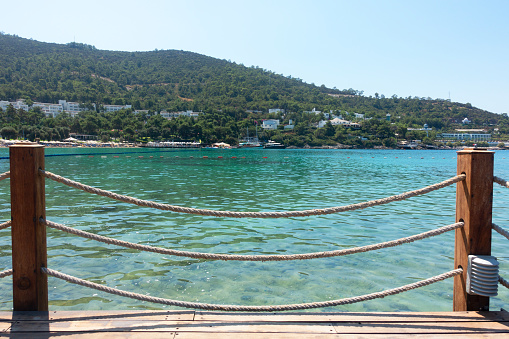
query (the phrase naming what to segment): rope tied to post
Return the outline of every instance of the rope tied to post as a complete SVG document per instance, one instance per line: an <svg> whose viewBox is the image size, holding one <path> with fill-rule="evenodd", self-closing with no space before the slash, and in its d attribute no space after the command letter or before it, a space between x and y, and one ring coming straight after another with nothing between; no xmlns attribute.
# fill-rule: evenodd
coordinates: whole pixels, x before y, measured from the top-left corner
<svg viewBox="0 0 509 339"><path fill-rule="evenodd" d="M505 237L509 240L509 231L508 231L497 225L493 223L492 224L492 228L500 234Z"/></svg>
<svg viewBox="0 0 509 339"><path fill-rule="evenodd" d="M10 269L0 272L0 278L3 278L9 276L13 274L13 270L11 269Z"/></svg>
<svg viewBox="0 0 509 339"><path fill-rule="evenodd" d="M11 220L8 221L0 224L0 230L6 229L7 228L11 226L12 222Z"/></svg>
<svg viewBox="0 0 509 339"><path fill-rule="evenodd" d="M498 278L499 283L503 286L509 289L509 281L505 280L504 278L499 275Z"/></svg>
<svg viewBox="0 0 509 339"><path fill-rule="evenodd" d="M232 305L210 304L206 303L190 302L169 299L154 297L125 291L109 287L81 279L46 268L42 267L41 269L43 273L69 282L108 293L139 300L156 303L187 308L220 311L259 312L268 312L298 310L307 309L337 306L356 303L379 298L382 298L425 286L453 277L462 273L463 269L459 268L433 277L399 287L379 292L359 296L327 301L308 303L267 306L252 306Z"/></svg>
<svg viewBox="0 0 509 339"><path fill-rule="evenodd" d="M509 181L507 181L499 177L495 176L494 175L493 180L494 182L504 187L509 188Z"/></svg>
<svg viewBox="0 0 509 339"><path fill-rule="evenodd" d="M8 172L5 172L1 174L0 175L0 181L4 180L5 179L10 178L10 171L6 171Z"/></svg>
<svg viewBox="0 0 509 339"><path fill-rule="evenodd" d="M82 190L86 192L110 198L116 200L137 205L142 207L146 207L175 212L200 215L218 217L243 218L278 218L301 217L316 215L325 215L342 212L356 210L403 200L428 193L451 185L460 181L465 180L466 175L462 174L433 185L428 186L417 190L411 191L381 199L348 205L319 209L297 211L269 212L244 212L222 211L203 209L191 208L154 202L153 201L143 200L115 193L90 186L77 182L43 170L39 170L45 177L68 186Z"/></svg>
<svg viewBox="0 0 509 339"><path fill-rule="evenodd" d="M279 255L243 255L206 253L183 251L137 244L106 237L79 230L49 221L41 219L41 223L45 224L46 226L79 236L109 244L115 245L138 250L170 255L199 259L233 261L280 261L301 260L342 256L387 248L409 243L438 235L464 226L464 222L460 222L415 235L391 241L370 245L346 249L301 254Z"/></svg>

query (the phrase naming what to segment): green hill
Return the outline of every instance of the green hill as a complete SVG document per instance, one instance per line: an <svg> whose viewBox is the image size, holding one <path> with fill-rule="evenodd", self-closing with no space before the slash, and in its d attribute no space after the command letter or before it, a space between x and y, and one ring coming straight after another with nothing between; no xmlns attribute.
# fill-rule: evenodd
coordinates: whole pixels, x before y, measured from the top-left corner
<svg viewBox="0 0 509 339"><path fill-rule="evenodd" d="M189 110L213 113L222 112L208 123L221 127L247 119L256 119L246 110L257 110L267 112L269 108L280 108L294 113L286 115L286 120L292 119L302 122L310 119L302 116L302 112L314 108L323 111L357 112L373 118L384 119L388 112L391 116L391 121L408 126L421 126L425 123L437 130L447 130L466 117L473 121L474 126L491 126L506 122L507 117L476 108L470 105L429 98L365 97L361 91L331 89L306 83L302 80L277 74L259 67L250 67L190 52L171 50L144 52L125 52L98 50L93 46L77 43L61 44L45 43L0 33L0 100L12 101L18 99L55 103L60 99L88 104L130 104L134 109L155 111L166 110L170 111ZM230 139L239 137L243 125L237 125L236 129L230 131ZM96 134L110 127L97 124ZM217 120L222 115L226 117L223 122ZM266 113L257 119L270 117ZM68 123L70 131L74 128L72 123Z"/></svg>
<svg viewBox="0 0 509 339"><path fill-rule="evenodd" d="M281 105L295 105L291 109L300 110L300 105L311 108L321 102L326 103L328 98L317 87L306 84L296 79L287 78L259 68L252 68L190 52L173 50L145 52L118 52L97 50L92 46L75 43L64 45L43 43L8 35L0 35L0 98L11 100L22 98L45 102L56 102L61 99L86 103L91 102L102 104L132 104L135 109L167 110L192 109L196 110L234 108L262 110Z"/></svg>

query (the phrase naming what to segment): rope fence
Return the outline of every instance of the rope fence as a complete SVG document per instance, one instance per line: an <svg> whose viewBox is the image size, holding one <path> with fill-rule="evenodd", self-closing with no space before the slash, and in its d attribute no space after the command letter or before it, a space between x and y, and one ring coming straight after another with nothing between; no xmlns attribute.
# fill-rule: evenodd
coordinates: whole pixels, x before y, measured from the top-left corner
<svg viewBox="0 0 509 339"><path fill-rule="evenodd" d="M464 226L463 222L448 225L440 228L415 235L386 242L359 247L338 250L319 252L301 254L281 255L243 255L206 253L183 251L137 244L120 240L110 238L94 234L49 221L41 219L41 223L45 224L46 226L79 236L109 244L115 245L138 250L152 252L161 254L200 259L234 261L279 261L300 260L343 256L358 253L371 251L400 245L435 236Z"/></svg>
<svg viewBox="0 0 509 339"><path fill-rule="evenodd" d="M189 204L181 201L163 201L170 198L154 198L162 202L140 199L87 185L44 170L44 149L36 145L29 150L25 147L13 146L10 150L12 156L11 161L18 169L29 168L37 171L22 171L11 179L11 204L16 207L10 210L14 221L13 238L20 240L13 244L13 260L22 268L10 269L0 272L0 279L13 274L13 291L18 292L25 289L23 278L36 272L32 282L39 290L30 289L14 298L20 305L21 295L39 310L47 311L48 297L47 282L48 276L104 292L141 301L194 309L219 311L260 312L272 312L321 308L351 304L386 297L433 284L465 273L461 267L466 267L465 260L470 250L466 245L469 239L459 237L455 247L455 266L459 268L419 281L409 278L410 284L377 292L351 297L344 297L344 291L335 297L341 299L281 305L228 305L176 300L148 295L121 290L82 279L47 268L47 238L44 233L47 227L104 243L131 249L194 259L255 262L300 260L336 257L394 247L439 235L454 230L469 234L479 234L488 239L492 232L478 227L491 222L491 214L484 211L491 209L492 187L493 181L509 189L509 182L493 175L493 153L477 150L468 150L458 153L457 173L465 173L428 186L379 199L356 203L337 201L333 205L345 203L349 205L329 207L309 205L302 210L292 210L300 207L290 207L288 211L278 210L276 205L268 208L273 210L264 211L257 208L253 211L226 211L173 205L168 203ZM464 216L473 215L469 220L479 220L478 224L459 222L410 236L380 243L350 248L345 248L339 244L323 244L333 249L319 252L292 254L281 254L276 251L271 254L258 254L259 249L253 247L245 254L227 253L208 253L185 251L189 249L179 245L165 245L172 248L159 247L119 240L77 229L43 219L46 209L44 185L46 178L67 186L124 203L167 211L213 217L238 218L284 218L318 216L358 210L404 200L429 193L459 183L456 188L456 220L467 220ZM485 308L485 300L469 300L465 287L454 284L454 310ZM509 240L509 232L492 223L493 229ZM0 224L0 231L12 226L11 220ZM498 282L509 289L509 282L499 275ZM412 186L418 185L417 180L424 178L418 174L412 177ZM42 232L35 240L22 236ZM10 177L10 172L0 173L0 181ZM477 204L485 204L482 212L476 209ZM489 245L488 241L480 241L485 247ZM487 175L475 175L483 172ZM430 224L425 228L434 228ZM17 258L29 258L31 261ZM217 302L228 302L224 299ZM359 274L367 273L361 270Z"/></svg>
<svg viewBox="0 0 509 339"><path fill-rule="evenodd" d="M8 220L10 221L5 222L0 224L0 230L6 229L7 228L11 226L12 222L13 221Z"/></svg>
<svg viewBox="0 0 509 339"><path fill-rule="evenodd" d="M505 237L509 240L509 231L508 231L493 223L492 224L492 228L500 234Z"/></svg>
<svg viewBox="0 0 509 339"><path fill-rule="evenodd" d="M498 184L507 188L509 188L509 181L507 181L503 179L496 176L493 177L494 182Z"/></svg>
<svg viewBox="0 0 509 339"><path fill-rule="evenodd" d="M122 195L83 184L40 169L40 171L45 177L68 186L85 191L85 192L95 194L116 200L137 205L142 207L146 207L175 212L208 216L238 218L279 218L300 217L316 215L324 215L348 211L352 211L369 207L386 204L391 202L404 200L413 197L431 192L451 185L460 181L465 180L466 175L462 174L436 184L432 185L416 190L385 198L350 205L318 209L295 211L271 212L243 212L221 211L191 208L173 205L158 203L151 201L138 199L128 196Z"/></svg>
<svg viewBox="0 0 509 339"><path fill-rule="evenodd" d="M5 179L10 178L10 171L6 171L8 172L5 172L1 174L0 175L0 181L4 180Z"/></svg>
<svg viewBox="0 0 509 339"><path fill-rule="evenodd" d="M46 268L42 267L41 269L43 273L69 282L108 293L139 300L144 301L186 308L221 311L254 312L268 312L298 310L337 306L349 304L386 297L429 285L455 276L460 274L464 271L460 268L423 280L396 288L374 293L359 296L327 301L308 303L267 306L252 306L230 305L211 304L194 302L190 302L154 297L125 291L109 287L81 279Z"/></svg>
<svg viewBox="0 0 509 339"><path fill-rule="evenodd" d="M506 280L499 275L498 278L499 283L505 287L509 289L509 281Z"/></svg>
<svg viewBox="0 0 509 339"><path fill-rule="evenodd" d="M9 276L13 274L13 270L12 269L8 269L10 270L7 270L0 272L0 278L8 277Z"/></svg>
<svg viewBox="0 0 509 339"><path fill-rule="evenodd" d="M508 231L497 225L493 223L492 224L492 228L497 232L508 239L509 241L509 231ZM495 176L493 178L494 182L504 187L505 187L509 188L509 181L507 181L499 177ZM499 283L503 286L509 289L509 281L506 280L499 275L498 278Z"/></svg>

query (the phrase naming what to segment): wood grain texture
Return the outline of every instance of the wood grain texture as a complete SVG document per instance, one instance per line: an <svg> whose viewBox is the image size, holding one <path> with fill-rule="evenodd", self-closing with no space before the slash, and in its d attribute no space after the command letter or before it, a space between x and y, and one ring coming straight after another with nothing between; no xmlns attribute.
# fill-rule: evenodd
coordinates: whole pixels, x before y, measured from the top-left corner
<svg viewBox="0 0 509 339"><path fill-rule="evenodd" d="M49 320L54 321L62 321L69 320L73 321L84 320L82 321L108 319L106 320L123 319L142 322L147 320L164 321L162 320L170 321L180 320L191 321L195 319L195 311L191 310L150 311L124 310L98 310L96 311L32 311L10 312L6 311L0 312L0 321L45 321Z"/></svg>
<svg viewBox="0 0 509 339"><path fill-rule="evenodd" d="M11 321L6 321L8 312L1 312L1 323L4 336L33 338L64 337L72 337L113 338L187 338L191 339L208 338L244 338L248 339L273 338L403 338L410 336L420 338L501 338L509 336L509 312L488 312L384 313L279 313L249 314L237 313L203 312L203 316L210 320L201 320L197 317L192 317L194 311L110 311L95 311L71 312L59 311L57 312L21 312L11 313Z"/></svg>
<svg viewBox="0 0 509 339"><path fill-rule="evenodd" d="M407 323L422 322L443 322L452 321L456 322L481 321L498 321L509 322L509 313L502 311L480 312L397 312L380 312L366 313L350 312L346 313L330 312L321 312L317 313L313 312L262 313L246 313L224 312L196 311L195 321L229 321L252 322L260 321L265 322L294 321L317 322L321 321L326 322L348 322L357 321L361 319L365 322L403 322Z"/></svg>
<svg viewBox="0 0 509 339"><path fill-rule="evenodd" d="M15 311L43 311L48 309L48 301L47 278L40 270L41 266L47 267L46 234L46 227L39 222L39 218L45 218L45 198L44 177L39 173L39 169L44 169L44 147L36 144L24 144L9 146L10 161L11 207L11 218L13 281L13 306Z"/></svg>
<svg viewBox="0 0 509 339"><path fill-rule="evenodd" d="M456 222L463 221L465 227L455 230L455 268L462 267L464 272L454 278L453 311L476 311L489 309L489 297L466 294L466 289L468 258L469 254L491 255L491 235L493 188L493 166L494 152L471 149L458 152L457 169L457 174L465 174L467 179L457 184L456 203Z"/></svg>
<svg viewBox="0 0 509 339"><path fill-rule="evenodd" d="M353 333L349 334L345 333L341 334L319 334L283 333L244 333L240 336L235 333L215 333L183 332L177 332L175 338L178 339L292 339L296 338L301 339L371 339L384 339L389 338L406 339L411 335L403 333L381 334L374 333L364 334ZM502 333L483 333L469 334L464 333L460 334L411 334L412 339L482 339L506 339L508 334ZM38 338L37 336L33 338Z"/></svg>

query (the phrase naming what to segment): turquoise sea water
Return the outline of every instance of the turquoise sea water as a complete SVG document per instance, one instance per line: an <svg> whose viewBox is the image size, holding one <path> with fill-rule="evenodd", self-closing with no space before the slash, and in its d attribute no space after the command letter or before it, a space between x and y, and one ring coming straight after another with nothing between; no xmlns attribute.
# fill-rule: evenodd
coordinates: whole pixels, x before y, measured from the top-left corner
<svg viewBox="0 0 509 339"><path fill-rule="evenodd" d="M190 207L238 211L281 211L332 207L381 198L426 186L453 177L456 172L456 151L347 150L191 150L85 149L46 149L46 154L73 154L68 156L46 158L46 170L89 185L142 199ZM196 260L142 252L112 246L48 229L48 266L61 272L120 289L164 298L211 303L252 305L270 305L332 300L380 291L415 282L453 269L454 232L398 247L343 257L286 262L233 262ZM246 254L287 254L323 251L371 244L412 235L453 223L455 219L455 185L424 196L358 211L303 218L277 219L228 219L180 214L135 206L92 195L46 180L47 219L101 235L143 244L191 251ZM50 310L145 309L167 309L171 307L114 296L49 277ZM452 278L427 287L382 299L327 309L323 311L452 311ZM493 222L509 229L509 190L495 184ZM492 252L501 262L501 275L509 279L509 241L494 232ZM9 229L0 231L0 272L11 267L11 237ZM0 182L0 221L10 219L9 180ZM495 153L495 175L509 180L509 150ZM0 279L0 310L12 309L11 278ZM509 291L500 285L498 297L491 299L491 310L509 307ZM0 160L0 172L8 171L8 160ZM115 159L113 152L148 152L120 154ZM1 149L0 156L6 156L9 150ZM87 153L97 153L92 159Z"/></svg>

